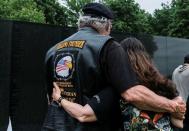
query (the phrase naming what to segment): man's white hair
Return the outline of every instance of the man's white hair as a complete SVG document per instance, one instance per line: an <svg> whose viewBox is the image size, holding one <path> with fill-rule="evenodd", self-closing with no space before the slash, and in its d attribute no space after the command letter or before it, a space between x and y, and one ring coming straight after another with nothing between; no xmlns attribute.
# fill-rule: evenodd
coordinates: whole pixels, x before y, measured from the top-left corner
<svg viewBox="0 0 189 131"><path fill-rule="evenodd" d="M104 17L94 17L87 15L80 15L79 19L78 20L78 27L80 28L86 26L90 26L96 29L96 30L100 32L104 30L106 30L106 29L109 23L110 25L111 23L110 19L108 19Z"/></svg>

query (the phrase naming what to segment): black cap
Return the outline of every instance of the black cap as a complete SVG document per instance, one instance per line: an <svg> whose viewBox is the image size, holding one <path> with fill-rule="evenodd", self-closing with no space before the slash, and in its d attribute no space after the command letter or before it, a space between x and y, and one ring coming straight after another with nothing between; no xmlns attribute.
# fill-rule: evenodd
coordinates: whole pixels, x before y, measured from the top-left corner
<svg viewBox="0 0 189 131"><path fill-rule="evenodd" d="M184 59L184 63L189 63L189 54L185 56Z"/></svg>
<svg viewBox="0 0 189 131"><path fill-rule="evenodd" d="M87 14L101 17L102 16L109 19L113 19L114 18L113 14L111 10L105 6L99 3L89 3L85 5L82 10L86 16Z"/></svg>

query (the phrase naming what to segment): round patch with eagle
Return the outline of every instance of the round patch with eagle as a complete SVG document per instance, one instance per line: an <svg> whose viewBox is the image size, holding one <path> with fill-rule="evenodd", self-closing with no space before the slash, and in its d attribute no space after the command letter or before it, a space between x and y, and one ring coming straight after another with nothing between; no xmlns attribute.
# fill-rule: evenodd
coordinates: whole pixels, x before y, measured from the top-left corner
<svg viewBox="0 0 189 131"><path fill-rule="evenodd" d="M56 56L54 65L55 67L54 66L55 72L54 70L56 78L66 80L70 79L73 73L74 69L74 60L72 55L67 53L65 54L60 54Z"/></svg>

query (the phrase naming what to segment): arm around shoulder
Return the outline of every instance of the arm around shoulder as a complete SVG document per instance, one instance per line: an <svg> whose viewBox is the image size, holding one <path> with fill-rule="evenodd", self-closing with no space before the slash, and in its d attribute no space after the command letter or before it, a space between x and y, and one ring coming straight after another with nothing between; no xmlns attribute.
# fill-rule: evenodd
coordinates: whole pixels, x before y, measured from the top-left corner
<svg viewBox="0 0 189 131"><path fill-rule="evenodd" d="M174 109L176 103L162 96L160 96L156 94L152 91L150 90L146 87L142 85L136 85L124 91L121 95L125 100L134 105L140 109L144 110L148 110L158 112L174 112L175 107Z"/></svg>

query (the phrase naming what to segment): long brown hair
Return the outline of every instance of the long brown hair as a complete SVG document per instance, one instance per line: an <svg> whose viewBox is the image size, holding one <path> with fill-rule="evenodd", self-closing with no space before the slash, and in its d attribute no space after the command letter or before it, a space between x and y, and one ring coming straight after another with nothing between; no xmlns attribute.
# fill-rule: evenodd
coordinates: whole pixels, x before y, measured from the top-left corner
<svg viewBox="0 0 189 131"><path fill-rule="evenodd" d="M133 69L136 73L141 84L147 87L154 92L159 95L164 96L171 99L177 96L177 94L178 94L175 86L173 82L165 77L157 70L150 57L146 51L144 46L143 45L138 39L134 38L130 37L132 38L128 38L124 39L121 43L122 48L123 47L127 54L128 54L129 60Z"/></svg>

